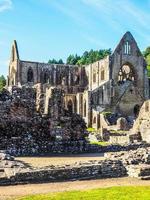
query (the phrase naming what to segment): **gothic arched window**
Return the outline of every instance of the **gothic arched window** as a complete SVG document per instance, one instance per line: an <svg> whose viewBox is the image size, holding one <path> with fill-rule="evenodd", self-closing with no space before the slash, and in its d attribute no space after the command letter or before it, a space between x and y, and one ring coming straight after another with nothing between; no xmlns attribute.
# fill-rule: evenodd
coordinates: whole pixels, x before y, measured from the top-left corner
<svg viewBox="0 0 150 200"><path fill-rule="evenodd" d="M47 73L45 71L44 76L44 83L48 83L49 81L49 77Z"/></svg>
<svg viewBox="0 0 150 200"><path fill-rule="evenodd" d="M123 83L127 81L135 81L135 75L131 67L127 64L123 65L119 71L118 77L118 81L119 83Z"/></svg>
<svg viewBox="0 0 150 200"><path fill-rule="evenodd" d="M93 83L97 82L96 81L96 72L94 70L93 75Z"/></svg>
<svg viewBox="0 0 150 200"><path fill-rule="evenodd" d="M86 101L84 101L84 117L86 117Z"/></svg>
<svg viewBox="0 0 150 200"><path fill-rule="evenodd" d="M126 41L124 45L124 54L131 54L131 47L128 41Z"/></svg>
<svg viewBox="0 0 150 200"><path fill-rule="evenodd" d="M27 81L30 82L34 82L34 77L32 68L31 67L28 69L27 76Z"/></svg>
<svg viewBox="0 0 150 200"><path fill-rule="evenodd" d="M101 79L102 81L105 80L105 71L103 69L101 72Z"/></svg>
<svg viewBox="0 0 150 200"><path fill-rule="evenodd" d="M96 117L94 117L93 120L93 124L97 123L96 122Z"/></svg>

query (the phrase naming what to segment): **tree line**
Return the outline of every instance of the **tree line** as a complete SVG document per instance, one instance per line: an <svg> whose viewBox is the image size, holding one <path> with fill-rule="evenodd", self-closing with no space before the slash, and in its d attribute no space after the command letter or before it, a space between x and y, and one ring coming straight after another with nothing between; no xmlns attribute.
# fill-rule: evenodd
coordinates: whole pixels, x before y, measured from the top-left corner
<svg viewBox="0 0 150 200"><path fill-rule="evenodd" d="M95 50L91 49L90 51L86 51L80 56L76 54L71 54L67 57L66 62L66 64L73 65L85 65L90 64L99 60L102 59L108 55L112 54L111 53L111 49L105 49ZM52 59L51 61L51 59L47 62L50 64L64 64L63 60L62 59L56 60L57 59Z"/></svg>

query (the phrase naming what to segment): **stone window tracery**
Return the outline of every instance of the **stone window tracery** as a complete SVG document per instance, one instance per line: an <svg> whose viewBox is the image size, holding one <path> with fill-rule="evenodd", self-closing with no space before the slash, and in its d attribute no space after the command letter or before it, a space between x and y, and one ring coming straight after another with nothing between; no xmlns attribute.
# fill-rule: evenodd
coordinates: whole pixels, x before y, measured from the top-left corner
<svg viewBox="0 0 150 200"><path fill-rule="evenodd" d="M135 77L133 71L129 65L125 64L126 65L123 65L119 71L118 77L118 81L119 83L123 83L127 81L135 81Z"/></svg>

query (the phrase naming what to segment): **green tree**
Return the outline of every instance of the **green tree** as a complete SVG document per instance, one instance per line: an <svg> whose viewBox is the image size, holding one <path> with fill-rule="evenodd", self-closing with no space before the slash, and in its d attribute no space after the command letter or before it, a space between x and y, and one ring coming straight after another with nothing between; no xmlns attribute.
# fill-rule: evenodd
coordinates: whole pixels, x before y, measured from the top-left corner
<svg viewBox="0 0 150 200"><path fill-rule="evenodd" d="M95 50L91 49L90 51L86 51L81 55L83 56L80 56L76 54L74 55L75 54L70 54L67 58L66 63L70 65L85 65L90 64L99 60L102 59L108 55L112 54L111 53L111 49L105 49ZM62 59L59 59L58 61L54 59L48 61L49 64L64 64Z"/></svg>
<svg viewBox="0 0 150 200"><path fill-rule="evenodd" d="M143 56L144 56L147 63L147 69L149 78L150 76L150 45L149 48L148 46L144 52L143 51Z"/></svg>
<svg viewBox="0 0 150 200"><path fill-rule="evenodd" d="M48 64L64 64L63 60L61 59L60 58L57 62L57 60L53 58L52 60L50 59L49 58Z"/></svg>
<svg viewBox="0 0 150 200"><path fill-rule="evenodd" d="M2 74L0 77L0 91L3 89L6 84L6 80L4 76Z"/></svg>

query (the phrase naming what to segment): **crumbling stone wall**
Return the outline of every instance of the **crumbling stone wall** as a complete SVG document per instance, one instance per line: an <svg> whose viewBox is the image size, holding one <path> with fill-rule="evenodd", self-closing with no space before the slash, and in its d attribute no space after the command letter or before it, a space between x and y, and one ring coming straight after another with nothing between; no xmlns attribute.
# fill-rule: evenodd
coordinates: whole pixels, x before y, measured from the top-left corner
<svg viewBox="0 0 150 200"><path fill-rule="evenodd" d="M54 88L51 92L51 96L49 100L49 111L50 111L47 115L43 115L36 110L36 90L31 87L25 87L20 88L16 87L12 87L11 92L3 91L0 95L0 109L1 113L0 124L0 147L7 150L14 155L18 155L21 154L25 155L32 154L36 154L44 152L71 152L80 151L84 150L85 138L87 135L86 126L84 120L77 114L73 114L69 112L62 107L63 95L62 96L63 91L59 89ZM58 140L62 142L62 145L58 146L57 145Z"/></svg>
<svg viewBox="0 0 150 200"><path fill-rule="evenodd" d="M18 161L16 161L9 155L4 153L0 153L0 185L29 183L50 182L60 181L73 180L97 179L106 178L115 178L128 176L133 177L137 177L143 179L150 179L150 147L146 148L139 148L135 150L117 152L113 153L106 153L104 160L97 161L93 160L86 162L77 162L73 164L68 165L49 166L41 168L34 168Z"/></svg>
<svg viewBox="0 0 150 200"><path fill-rule="evenodd" d="M134 123L133 128L131 130L131 136L130 136L132 139L132 135L136 135L140 134L143 141L150 142L150 100L148 100L144 102L140 110L139 115L135 122Z"/></svg>

